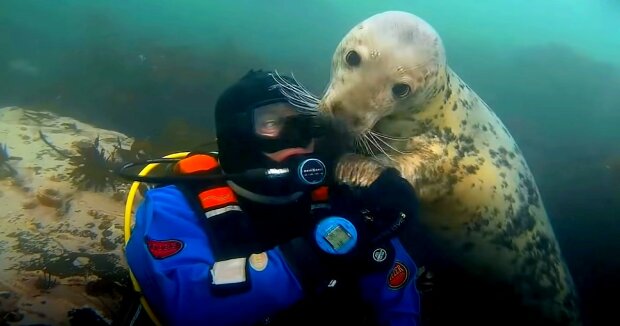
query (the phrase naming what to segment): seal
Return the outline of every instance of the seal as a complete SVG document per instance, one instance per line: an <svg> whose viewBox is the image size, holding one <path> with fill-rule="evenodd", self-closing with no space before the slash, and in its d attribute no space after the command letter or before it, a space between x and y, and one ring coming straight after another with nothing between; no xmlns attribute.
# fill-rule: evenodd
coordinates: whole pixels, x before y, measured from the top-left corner
<svg viewBox="0 0 620 326"><path fill-rule="evenodd" d="M345 120L356 137L360 153L347 156L339 165L337 173L341 182L366 186L386 167L395 167L412 184L422 204L419 220L404 230L400 238L416 261L435 276L432 291L423 296L423 315L430 324L467 323L503 325L514 324L580 324L579 304L572 277L564 259L533 176L519 148L507 129L494 112L447 64L444 45L437 31L427 22L413 14L399 11L389 11L374 15L357 24L345 35L334 52L329 84L317 107L320 113Z"/></svg>

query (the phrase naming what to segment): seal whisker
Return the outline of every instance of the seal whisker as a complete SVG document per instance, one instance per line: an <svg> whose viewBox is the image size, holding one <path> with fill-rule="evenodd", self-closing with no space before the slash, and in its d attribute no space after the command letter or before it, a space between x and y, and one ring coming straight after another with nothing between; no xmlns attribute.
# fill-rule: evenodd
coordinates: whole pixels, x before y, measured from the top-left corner
<svg viewBox="0 0 620 326"><path fill-rule="evenodd" d="M313 102L317 104L317 106L320 101L320 98L307 89L304 85L297 80L293 73L291 73L291 75L293 79L297 84L297 87L301 89L303 92L302 94Z"/></svg>
<svg viewBox="0 0 620 326"><path fill-rule="evenodd" d="M355 148L361 152L361 153L366 154L366 150L363 147L363 145L360 139L359 138L355 138L357 139L354 139L354 144Z"/></svg>
<svg viewBox="0 0 620 326"><path fill-rule="evenodd" d="M387 153L383 147L379 145L375 139L373 138L371 138L371 134L365 132L364 137L367 139L376 147L378 148L383 155L387 156L390 160L395 161L393 157Z"/></svg>
<svg viewBox="0 0 620 326"><path fill-rule="evenodd" d="M399 141L407 141L411 139L408 137L399 137L386 135L376 131L370 130L369 132L376 136L390 140Z"/></svg>
<svg viewBox="0 0 620 326"><path fill-rule="evenodd" d="M407 153L411 153L409 152L404 152L394 147L385 140L380 138L375 134L371 132L368 134L375 139L381 142L387 146L394 151L400 154L404 155Z"/></svg>
<svg viewBox="0 0 620 326"><path fill-rule="evenodd" d="M363 148L362 150L366 152L366 154L370 155L373 157L375 157L375 155L371 148L367 142L363 137L361 137L355 140L364 147Z"/></svg>
<svg viewBox="0 0 620 326"><path fill-rule="evenodd" d="M291 103L302 110L314 113L318 112L318 107L320 100L317 96L312 93L300 83L296 79L293 74L292 77L296 84L294 84L284 78L276 71L271 75L277 83L273 87L279 87L282 94L289 99Z"/></svg>
<svg viewBox="0 0 620 326"><path fill-rule="evenodd" d="M380 146L383 152L387 155L387 151L379 142L379 141L384 144L388 146L388 148L397 153L402 155L406 154L401 151L395 148L388 143L384 140L379 138L372 134L369 134L372 139L373 137L374 142L378 145L376 146Z"/></svg>
<svg viewBox="0 0 620 326"><path fill-rule="evenodd" d="M362 136L361 140L362 139L364 143L364 144L366 147L369 155L373 158L377 158L377 154L373 151L373 144L367 138L367 137Z"/></svg>
<svg viewBox="0 0 620 326"><path fill-rule="evenodd" d="M377 150L378 148L380 152L381 150L381 148L376 146L367 136L368 135L364 135L364 139L371 153L371 155L373 158L377 158L377 154L373 151L373 147L377 147Z"/></svg>
<svg viewBox="0 0 620 326"><path fill-rule="evenodd" d="M305 108L313 108L316 104L318 100L312 95L307 93L309 92L303 88L291 84L287 81L281 78L274 77L277 83L277 84L272 87L279 87L281 91L285 96L301 105Z"/></svg>
<svg viewBox="0 0 620 326"><path fill-rule="evenodd" d="M326 96L330 86L329 84L326 84L323 90L320 94L322 94L323 98L324 97Z"/></svg>

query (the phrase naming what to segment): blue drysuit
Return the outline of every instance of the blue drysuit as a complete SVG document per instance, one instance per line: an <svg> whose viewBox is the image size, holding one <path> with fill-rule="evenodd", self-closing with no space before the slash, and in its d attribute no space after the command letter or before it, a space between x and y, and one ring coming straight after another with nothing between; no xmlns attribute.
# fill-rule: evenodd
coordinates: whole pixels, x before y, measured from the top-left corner
<svg viewBox="0 0 620 326"><path fill-rule="evenodd" d="M136 213L134 228L126 248L126 259L150 306L163 324L171 325L251 325L293 305L305 296L297 278L292 272L278 247L267 251L266 266L262 269L247 268L251 286L248 291L226 297L216 296L209 290L212 280L211 269L214 263L213 254L197 213L192 209L183 194L174 185L149 190ZM382 325L415 325L419 324L420 300L415 284L416 266L398 240L392 240L395 250L394 267L386 271L367 275L361 278L362 298L372 304ZM156 244L158 251L154 254L149 248L152 243Z"/></svg>

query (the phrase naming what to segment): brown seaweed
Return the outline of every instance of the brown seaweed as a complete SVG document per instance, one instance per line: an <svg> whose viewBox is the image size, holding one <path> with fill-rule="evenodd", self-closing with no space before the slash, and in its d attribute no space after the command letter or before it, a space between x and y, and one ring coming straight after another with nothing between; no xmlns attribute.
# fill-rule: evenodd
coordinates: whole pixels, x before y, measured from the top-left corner
<svg viewBox="0 0 620 326"><path fill-rule="evenodd" d="M58 280L52 276L52 275L45 267L43 270L43 276L39 276L36 281L34 286L38 289L43 290L48 290L53 288L58 284Z"/></svg>
<svg viewBox="0 0 620 326"><path fill-rule="evenodd" d="M97 138L91 143L83 143L76 146L78 155L70 157L70 163L74 167L69 176L71 181L81 190L87 190L92 189L98 192L103 191L109 187L116 191L116 184L119 180L115 172L118 165L112 152L106 156L105 149L99 147L99 135Z"/></svg>
<svg viewBox="0 0 620 326"><path fill-rule="evenodd" d="M17 171L10 165L9 164L9 160L13 159L13 158L9 156L6 144L0 143L0 176L13 176L17 175Z"/></svg>
<svg viewBox="0 0 620 326"><path fill-rule="evenodd" d="M115 146L116 150L106 155L105 149L100 147L98 135L93 142L81 142L76 145L77 155L69 155L48 141L43 133L39 131L41 140L63 157L68 158L73 168L69 175L71 182L81 190L88 190L92 189L97 192L104 191L109 187L116 192L116 185L120 180L117 176L115 170L123 163L115 158L115 153L120 147Z"/></svg>

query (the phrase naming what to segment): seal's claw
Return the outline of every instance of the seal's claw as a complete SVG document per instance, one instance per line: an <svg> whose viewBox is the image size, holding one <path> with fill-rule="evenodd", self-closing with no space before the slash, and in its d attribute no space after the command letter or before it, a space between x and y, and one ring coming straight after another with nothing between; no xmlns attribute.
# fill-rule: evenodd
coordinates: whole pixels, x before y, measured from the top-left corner
<svg viewBox="0 0 620 326"><path fill-rule="evenodd" d="M351 186L357 186L366 187L373 183L386 168L380 162L373 158L355 154L345 154L339 161L336 167L335 179L337 183L344 184Z"/></svg>

